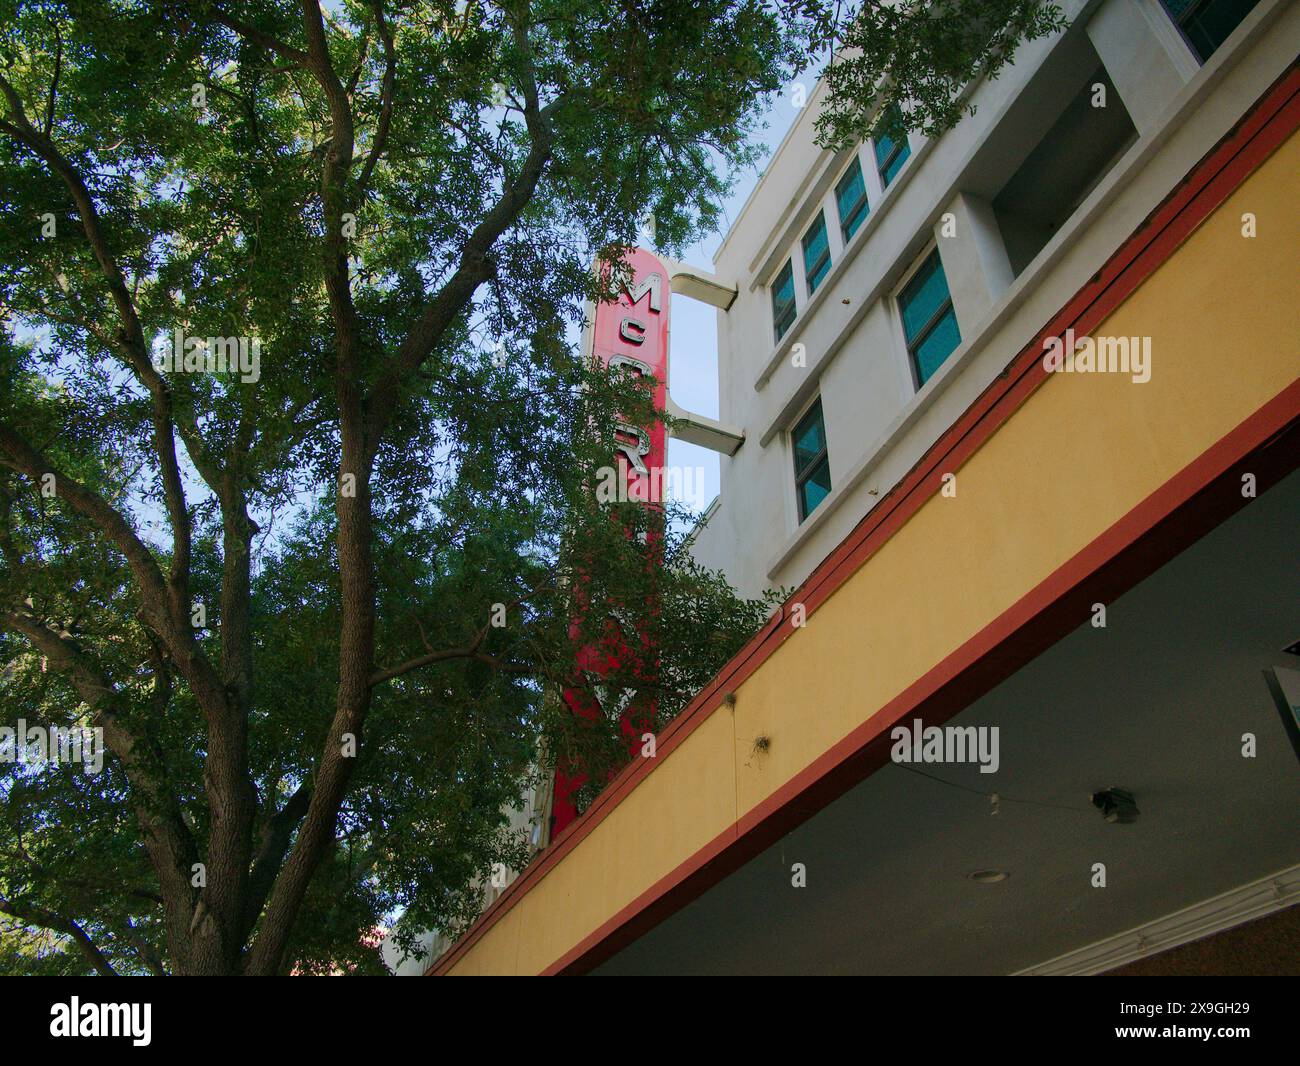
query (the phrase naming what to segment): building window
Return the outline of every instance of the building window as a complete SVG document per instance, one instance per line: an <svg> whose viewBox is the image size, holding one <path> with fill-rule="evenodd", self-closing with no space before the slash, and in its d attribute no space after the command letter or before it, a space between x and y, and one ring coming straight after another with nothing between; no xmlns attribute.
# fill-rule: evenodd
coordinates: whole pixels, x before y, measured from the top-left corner
<svg viewBox="0 0 1300 1066"><path fill-rule="evenodd" d="M819 212L816 221L803 237L802 242L805 270L809 295L813 293L829 271L831 266L831 261L824 212Z"/></svg>
<svg viewBox="0 0 1300 1066"><path fill-rule="evenodd" d="M887 188L902 167L910 153L906 133L903 127L901 111L894 105L880 120L874 140L876 162L882 189Z"/></svg>
<svg viewBox="0 0 1300 1066"><path fill-rule="evenodd" d="M918 388L928 380L960 343L960 334L946 279L937 249L934 249L899 295L898 299L908 351L916 369Z"/></svg>
<svg viewBox="0 0 1300 1066"><path fill-rule="evenodd" d="M869 209L860 160L855 158L847 171L836 186L835 193L843 240L846 245L868 215Z"/></svg>
<svg viewBox="0 0 1300 1066"><path fill-rule="evenodd" d="M1210 57L1257 4L1259 0L1162 0L1166 9L1202 63Z"/></svg>
<svg viewBox="0 0 1300 1066"><path fill-rule="evenodd" d="M787 261L772 286L772 300L776 339L778 343L796 319L796 309L795 292L791 262Z"/></svg>
<svg viewBox="0 0 1300 1066"><path fill-rule="evenodd" d="M831 488L825 430L821 402L819 397L798 423L792 435L796 489L800 524L804 521L829 493Z"/></svg>

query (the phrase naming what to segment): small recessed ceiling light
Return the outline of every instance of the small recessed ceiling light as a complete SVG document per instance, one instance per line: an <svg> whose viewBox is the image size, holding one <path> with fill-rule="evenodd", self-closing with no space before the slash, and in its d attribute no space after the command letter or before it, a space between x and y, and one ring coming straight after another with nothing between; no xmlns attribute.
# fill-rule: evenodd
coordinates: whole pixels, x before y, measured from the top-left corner
<svg viewBox="0 0 1300 1066"><path fill-rule="evenodd" d="M998 883L1007 879L1011 875L1005 871L995 870L983 870L970 873L970 879L978 883L985 884L991 884Z"/></svg>

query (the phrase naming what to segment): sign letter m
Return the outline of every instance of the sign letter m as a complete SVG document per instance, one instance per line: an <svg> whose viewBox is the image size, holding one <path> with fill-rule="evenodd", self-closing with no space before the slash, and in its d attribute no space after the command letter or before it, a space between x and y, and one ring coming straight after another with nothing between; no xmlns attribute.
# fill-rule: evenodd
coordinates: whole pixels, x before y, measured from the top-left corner
<svg viewBox="0 0 1300 1066"><path fill-rule="evenodd" d="M634 305L649 292L649 309L658 313L661 309L661 295L662 281L661 276L658 272L647 275L635 288L631 283L624 287L630 299L630 303Z"/></svg>

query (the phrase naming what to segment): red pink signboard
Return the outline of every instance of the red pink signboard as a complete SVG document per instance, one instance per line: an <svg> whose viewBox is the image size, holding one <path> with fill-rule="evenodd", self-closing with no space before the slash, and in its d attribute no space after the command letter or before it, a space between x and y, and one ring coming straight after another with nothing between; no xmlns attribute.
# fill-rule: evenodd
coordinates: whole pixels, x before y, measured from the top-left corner
<svg viewBox="0 0 1300 1066"><path fill-rule="evenodd" d="M655 380L653 397L656 410L664 410L667 399L670 288L668 271L656 256L642 249L633 249L626 261L632 274L615 301L597 304L590 332L590 358L610 372L626 372ZM666 458L667 434L663 421L657 420L645 427L620 422L611 445L620 478L626 485L627 499L645 501L652 507L658 500ZM587 778L578 768L561 766L556 773L553 807L552 840L578 816L571 796ZM627 654L627 646L616 640L581 648L576 666L579 670L599 677ZM599 713L588 695L575 687L564 690L564 700L575 714L592 717ZM627 713L621 725L630 745L639 743L638 727ZM647 544L648 559L655 550L654 544Z"/></svg>

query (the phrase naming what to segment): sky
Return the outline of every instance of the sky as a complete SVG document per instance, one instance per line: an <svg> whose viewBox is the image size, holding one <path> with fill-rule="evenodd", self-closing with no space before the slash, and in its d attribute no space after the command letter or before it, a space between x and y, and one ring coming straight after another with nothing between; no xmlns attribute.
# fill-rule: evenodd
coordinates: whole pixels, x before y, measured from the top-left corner
<svg viewBox="0 0 1300 1066"><path fill-rule="evenodd" d="M713 418L719 418L717 347L717 310L711 306L674 293L671 306L669 368L669 385L672 398L681 409ZM765 115L766 126L750 141L764 148L759 168L741 174L725 205L723 229L690 247L681 258L691 265L713 271L713 257L758 181L762 171L799 113L791 102L793 94L787 91L774 96ZM693 510L702 511L719 492L719 455L707 449L669 438L668 466L703 471L702 483L691 479L691 499L681 501Z"/></svg>

